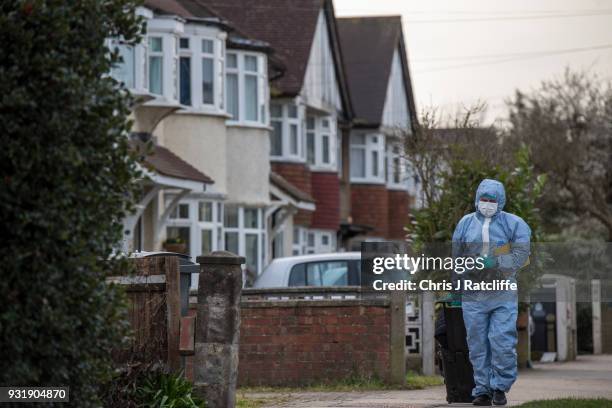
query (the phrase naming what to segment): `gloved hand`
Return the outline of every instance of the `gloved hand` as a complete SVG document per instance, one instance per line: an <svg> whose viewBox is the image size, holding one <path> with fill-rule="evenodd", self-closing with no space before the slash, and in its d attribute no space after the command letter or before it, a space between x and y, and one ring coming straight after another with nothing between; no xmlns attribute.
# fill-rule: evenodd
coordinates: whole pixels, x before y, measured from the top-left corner
<svg viewBox="0 0 612 408"><path fill-rule="evenodd" d="M451 301L449 302L450 307L460 307L462 304L462 298L461 293L457 291L453 291L451 294Z"/></svg>
<svg viewBox="0 0 612 408"><path fill-rule="evenodd" d="M442 296L439 300L439 302L447 303L449 306L453 307L457 306L461 306L461 293L457 291L452 291Z"/></svg>
<svg viewBox="0 0 612 408"><path fill-rule="evenodd" d="M491 269L496 267L497 265L497 259L494 257L489 256L485 256L481 259L483 259L484 268L487 269Z"/></svg>

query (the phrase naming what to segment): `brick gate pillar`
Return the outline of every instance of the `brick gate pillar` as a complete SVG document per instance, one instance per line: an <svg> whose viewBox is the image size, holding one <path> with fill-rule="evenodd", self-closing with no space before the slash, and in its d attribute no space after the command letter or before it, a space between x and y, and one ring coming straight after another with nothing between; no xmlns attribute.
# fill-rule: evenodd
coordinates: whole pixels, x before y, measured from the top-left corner
<svg viewBox="0 0 612 408"><path fill-rule="evenodd" d="M200 268L197 302L197 318L195 343L194 376L195 393L205 399L209 408L235 408L235 394L237 381L240 314L240 302L242 287L242 271L240 265L245 263L245 258L225 251L217 251L197 258Z"/></svg>

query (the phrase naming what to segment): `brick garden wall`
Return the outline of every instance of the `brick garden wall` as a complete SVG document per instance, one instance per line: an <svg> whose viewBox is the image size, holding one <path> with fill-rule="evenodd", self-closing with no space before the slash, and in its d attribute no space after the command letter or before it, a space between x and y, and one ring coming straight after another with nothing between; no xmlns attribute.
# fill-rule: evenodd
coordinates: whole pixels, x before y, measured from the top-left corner
<svg viewBox="0 0 612 408"><path fill-rule="evenodd" d="M386 381L391 376L391 311L388 300L380 299L360 300L359 299L335 300L242 301L241 318L238 380L240 385L272 385L295 386L311 383L340 380L355 375L370 377L375 376Z"/></svg>

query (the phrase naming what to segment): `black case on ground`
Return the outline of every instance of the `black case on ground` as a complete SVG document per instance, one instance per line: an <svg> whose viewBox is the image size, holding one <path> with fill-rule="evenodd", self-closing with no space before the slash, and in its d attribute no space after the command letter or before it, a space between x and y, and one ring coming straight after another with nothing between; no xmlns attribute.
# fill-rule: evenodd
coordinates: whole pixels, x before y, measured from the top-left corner
<svg viewBox="0 0 612 408"><path fill-rule="evenodd" d="M466 334L461 307L451 307L447 303L443 303L442 309L438 315L436 322L435 333L435 337L439 344L440 348L438 357L441 363L441 368L445 381L448 403L459 402L470 402L474 399L471 395L472 389L474 388L473 369L469 359L469 353L466 338Z"/></svg>

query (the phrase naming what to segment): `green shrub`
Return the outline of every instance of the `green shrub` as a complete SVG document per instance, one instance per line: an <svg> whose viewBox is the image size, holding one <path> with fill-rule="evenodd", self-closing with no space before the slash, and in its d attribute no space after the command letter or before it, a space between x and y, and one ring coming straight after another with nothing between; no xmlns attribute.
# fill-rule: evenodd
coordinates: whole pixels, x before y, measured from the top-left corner
<svg viewBox="0 0 612 408"><path fill-rule="evenodd" d="M141 27L131 0L4 0L0 5L0 142L0 226L1 303L0 310L0 385L70 386L70 405L81 407L99 406L99 387L111 374L110 350L122 341L126 326L120 293L104 283L104 277L124 265L123 261L112 256L122 235L122 220L136 192L134 180L139 176L134 156L130 155L126 135L129 129L129 96L107 73L118 56L105 48L106 38L121 36L128 41L137 41Z"/></svg>
<svg viewBox="0 0 612 408"><path fill-rule="evenodd" d="M138 401L142 407L151 408L201 408L205 407L204 401L192 395L192 384L181 375L177 374L159 373L146 378L143 385L137 388L136 395Z"/></svg>

